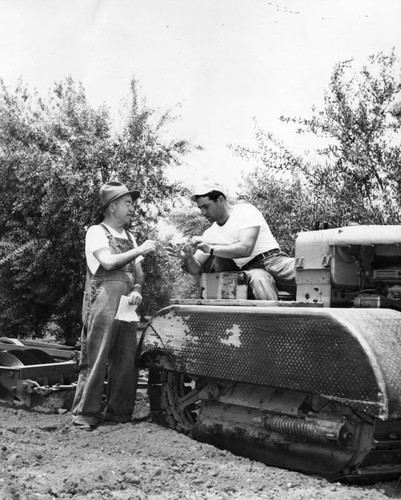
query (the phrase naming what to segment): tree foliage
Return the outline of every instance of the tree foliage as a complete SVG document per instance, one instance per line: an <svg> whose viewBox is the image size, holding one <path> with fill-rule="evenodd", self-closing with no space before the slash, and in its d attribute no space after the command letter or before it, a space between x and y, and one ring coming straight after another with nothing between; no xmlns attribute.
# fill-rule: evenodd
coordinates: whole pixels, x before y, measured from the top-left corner
<svg viewBox="0 0 401 500"><path fill-rule="evenodd" d="M400 222L401 153L400 140L401 121L390 112L401 88L401 74L400 63L394 52L388 55L381 53L369 57L367 64L360 71L355 71L353 61L341 61L334 67L325 97L324 110L312 109L312 116L308 119L281 117L285 123L295 125L298 133L304 134L305 141L314 136L320 138L323 144L314 155L296 154L286 145L272 134L260 129L256 130L257 149L234 147L236 153L250 160L257 161L258 166L248 179L251 186L259 186L260 193L250 196L260 200L259 206L267 215L274 211L274 197L277 192L285 199L283 214L288 218L287 229L291 234L304 226L312 228L314 221L324 221L333 226L340 226L350 222L387 224Z"/></svg>
<svg viewBox="0 0 401 500"><path fill-rule="evenodd" d="M72 343L78 338L81 322L81 307L83 283L85 274L84 237L87 227L100 221L98 192L101 185L113 178L140 189L141 195L134 230L139 241L146 239L148 230L166 206L166 202L179 191L179 186L168 181L164 173L165 167L178 163L190 146L185 140L165 142L160 138L160 131L171 117L168 113L158 119L144 101L139 101L136 82L132 81L126 120L121 131L113 131L108 108L104 106L95 109L88 104L83 86L69 78L53 86L45 100L20 82L12 91L0 80L0 235L0 335L23 337L29 335L41 337L51 321L58 339ZM148 280L146 293L151 294L161 276L157 271L159 265L157 261L152 263L155 270Z"/></svg>
<svg viewBox="0 0 401 500"><path fill-rule="evenodd" d="M260 209L263 214L282 250L289 254L293 254L295 237L301 231L311 229L310 222L311 217L310 208L313 203L313 196L306 190L302 189L300 180L296 177L293 179L284 179L279 176L267 176L264 167L256 168L247 176L244 184L246 187L240 196L241 199L254 205Z"/></svg>
<svg viewBox="0 0 401 500"><path fill-rule="evenodd" d="M192 207L188 209L187 203L180 207L175 207L168 216L167 220L176 230L174 235L171 239L172 242L177 241L187 240L194 236L202 234L210 225L208 221L201 214L199 210ZM181 263L175 258L170 257L169 261L170 267L174 275L172 282L172 296L176 298L199 298L199 280L197 276L193 276L181 267Z"/></svg>

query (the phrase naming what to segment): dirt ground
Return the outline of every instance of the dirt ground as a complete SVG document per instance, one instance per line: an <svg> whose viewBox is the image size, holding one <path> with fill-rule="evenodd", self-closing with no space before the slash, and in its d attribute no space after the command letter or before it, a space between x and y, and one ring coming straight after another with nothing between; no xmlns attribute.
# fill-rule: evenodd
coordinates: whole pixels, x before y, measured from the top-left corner
<svg viewBox="0 0 401 500"><path fill-rule="evenodd" d="M71 416L69 411L40 408L30 410L0 402L0 500L98 499L139 500L199 499L294 500L350 500L354 499L377 500L392 498L401 498L401 485L395 481L367 486L350 486L329 482L323 479L268 466L192 440L188 437L171 430L157 426L148 419L148 402L146 392L142 389L138 395L133 423L101 426L91 432L76 429L70 426Z"/></svg>

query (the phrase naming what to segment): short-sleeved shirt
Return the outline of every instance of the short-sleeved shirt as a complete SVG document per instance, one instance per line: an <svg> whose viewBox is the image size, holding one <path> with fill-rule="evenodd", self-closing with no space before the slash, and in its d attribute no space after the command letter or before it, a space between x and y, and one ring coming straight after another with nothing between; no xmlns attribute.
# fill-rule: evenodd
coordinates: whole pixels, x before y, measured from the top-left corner
<svg viewBox="0 0 401 500"><path fill-rule="evenodd" d="M259 226L260 229L252 254L247 257L233 259L240 268L259 254L279 247L279 246L262 214L257 208L250 204L246 203L241 203L234 206L229 218L225 224L221 226L214 222L211 227L204 232L204 241L209 244L231 244L239 241L239 234L241 230L253 227Z"/></svg>
<svg viewBox="0 0 401 500"><path fill-rule="evenodd" d="M86 234L85 243L85 252L87 265L91 273L94 275L98 269L100 263L94 255L94 252L100 249L109 247L109 239L103 225L94 225L89 228ZM109 226L103 223L107 228L112 236L123 239L128 239L126 231L119 233ZM143 256L140 256L135 259L135 264L137 264L143 260ZM138 246L134 237L130 231L130 235L134 244L134 248Z"/></svg>

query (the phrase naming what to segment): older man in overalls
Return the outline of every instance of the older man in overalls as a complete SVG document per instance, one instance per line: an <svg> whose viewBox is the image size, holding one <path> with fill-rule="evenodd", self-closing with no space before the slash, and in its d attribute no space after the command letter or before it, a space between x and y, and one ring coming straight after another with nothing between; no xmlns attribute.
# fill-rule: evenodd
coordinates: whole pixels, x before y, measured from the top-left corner
<svg viewBox="0 0 401 500"><path fill-rule="evenodd" d="M129 303L138 305L142 300L141 292L144 279L141 263L145 255L155 250L155 241L147 240L139 247L128 229L133 215L134 203L139 196L139 191L131 191L119 182L115 181L104 184L99 191L105 218L101 224L92 226L87 231L85 245L87 273L83 307L83 326L81 340L80 370L77 388L72 410L73 416L73 425L84 430L91 430L103 420L123 423L131 421L134 408L137 383L137 370L134 363L137 344L136 323L116 320L115 316L122 296L128 296ZM108 379L105 410L102 415L102 402L106 372Z"/></svg>

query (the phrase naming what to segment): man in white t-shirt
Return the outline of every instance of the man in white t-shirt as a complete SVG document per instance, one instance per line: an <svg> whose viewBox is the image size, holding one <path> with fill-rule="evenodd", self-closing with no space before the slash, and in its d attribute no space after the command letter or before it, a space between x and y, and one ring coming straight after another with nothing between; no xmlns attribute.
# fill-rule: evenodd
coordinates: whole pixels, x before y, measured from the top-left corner
<svg viewBox="0 0 401 500"><path fill-rule="evenodd" d="M179 254L189 272L195 275L202 271L202 267L208 260L212 256L219 259L232 259L240 270L246 271L249 278L249 284L255 300L277 300L277 290L286 291L294 295L296 289L295 278L294 259L281 252L278 244L261 212L255 206L245 203L231 205L227 200L222 187L216 184L210 184L199 187L191 197L203 214L212 225L203 234L192 238L192 245L185 246ZM217 263L216 271L226 270Z"/></svg>
<svg viewBox="0 0 401 500"><path fill-rule="evenodd" d="M135 323L114 319L122 296L127 296L130 304L139 305L142 300L141 292L144 279L141 263L145 255L155 250L155 241L147 240L139 247L129 229L134 211L134 203L139 195L139 191L129 191L126 186L116 181L103 184L100 190L101 207L104 212L104 219L102 223L89 228L86 235L85 248L87 264L87 274L82 315L83 323L81 338L80 372L72 410L74 426L84 430L91 430L103 420L122 423L131 421L134 408L137 382L137 370L134 363L137 343ZM108 378L105 410L102 415L102 402L106 372Z"/></svg>

